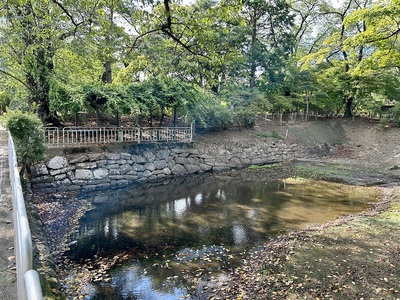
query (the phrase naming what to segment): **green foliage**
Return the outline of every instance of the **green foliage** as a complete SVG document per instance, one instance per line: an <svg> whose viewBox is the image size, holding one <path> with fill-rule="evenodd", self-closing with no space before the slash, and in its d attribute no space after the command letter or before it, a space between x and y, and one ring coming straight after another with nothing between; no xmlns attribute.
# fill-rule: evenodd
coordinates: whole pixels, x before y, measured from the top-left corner
<svg viewBox="0 0 400 300"><path fill-rule="evenodd" d="M398 102L397 102L394 107L390 110L391 115L392 115L394 121L399 128L400 126L400 103ZM383 118L381 118L381 124L383 125L387 125L389 117L390 116L383 116ZM384 118L385 123L383 124L382 122Z"/></svg>
<svg viewBox="0 0 400 300"><path fill-rule="evenodd" d="M59 27L59 20L54 16L58 13L49 13L50 2L46 0L44 1L10 1L0 12L0 16L2 20L0 30L4 49L0 53L0 69L5 76L12 79L19 84L19 89L24 88L28 106L36 105L37 112L44 123L49 116L49 84L53 75L54 66L53 61L54 50L60 45L60 35L63 30Z"/></svg>
<svg viewBox="0 0 400 300"><path fill-rule="evenodd" d="M266 170L276 168L281 166L281 164L277 163L279 164L274 164L258 165L250 165L248 168L252 170L253 170L268 169Z"/></svg>
<svg viewBox="0 0 400 300"><path fill-rule="evenodd" d="M274 138L278 140L282 140L284 138L280 136L276 131L272 131L271 133L265 132L257 132L253 134L256 137L262 138L266 138L270 137Z"/></svg>
<svg viewBox="0 0 400 300"><path fill-rule="evenodd" d="M112 117L119 113L128 114L135 108L135 103L131 103L129 100L129 95L126 87L120 85L96 83L89 85L83 85L75 87L61 84L58 82L54 82L52 86L50 95L52 100L51 105L52 110L59 112L62 116L64 118L71 114L75 114L79 112L85 112L93 114L101 112L103 115Z"/></svg>
<svg viewBox="0 0 400 300"><path fill-rule="evenodd" d="M266 132L257 132L253 134L255 137L263 138L267 138L270 137L270 134Z"/></svg>
<svg viewBox="0 0 400 300"><path fill-rule="evenodd" d="M241 129L242 127L247 128L252 128L254 127L257 116L260 112L266 111L273 106L271 104L268 100L264 93L259 92L257 89L247 88L234 88L222 90L221 97L227 103L228 103L232 110L233 122Z"/></svg>
<svg viewBox="0 0 400 300"><path fill-rule="evenodd" d="M330 113L377 112L377 99L400 100L398 91L399 81L398 71L399 55L397 39L398 3L393 0L382 2L361 1L362 5L350 0L346 6L336 6L324 1L290 1L233 0L229 1L203 0L184 5L179 1L143 1L136 3L125 1L76 1L23 0L8 2L0 12L1 22L0 29L0 110L6 107L35 109L43 121L60 113L66 117L81 111L109 116L124 114L161 125L172 117L174 124L179 121L195 119L206 128L221 128L233 123L240 128L252 128L258 112L287 112L310 109ZM208 92L216 93L216 98L211 97Z"/></svg>
<svg viewBox="0 0 400 300"><path fill-rule="evenodd" d="M8 106L10 105L11 101L11 97L5 92L1 92L0 90L0 113L6 111Z"/></svg>
<svg viewBox="0 0 400 300"><path fill-rule="evenodd" d="M383 126L384 126L388 125L389 121L389 117L386 115L382 115L384 116L381 116L380 120L380 124Z"/></svg>
<svg viewBox="0 0 400 300"><path fill-rule="evenodd" d="M393 94L393 86L399 86L388 83L398 80L397 66L399 61L397 37L398 27L398 13L399 7L397 1L361 1L362 5L349 0L348 5L340 6L333 6L327 3L319 8L325 12L321 15L316 14L315 20L320 20L324 25L319 24L320 28L324 27L326 30L318 32L314 39L314 43L307 42L304 46L307 54L300 58L303 67L315 73L320 87L317 91L322 97L325 107L343 112L345 116L352 116L354 109L363 114L367 110L371 109L376 112L375 102L377 97L392 100L398 92Z"/></svg>
<svg viewBox="0 0 400 300"><path fill-rule="evenodd" d="M400 6L398 0L390 0L383 2L377 1L373 1L371 6L353 12L345 18L344 25L348 28L352 28L361 22L365 23L364 30L348 37L345 42L345 49L351 52L357 51L358 48L367 46L372 50L370 55L364 57L360 63L354 71L355 74L360 75L366 72L370 72L377 69L384 68L395 68L399 65L400 59L398 40L398 26L400 11Z"/></svg>
<svg viewBox="0 0 400 300"><path fill-rule="evenodd" d="M44 133L41 126L42 126L40 119L33 114L19 111L9 111L3 116L6 128L10 131L14 141L16 152L21 169L20 173L22 178L27 166L38 162L44 160L46 149L44 139Z"/></svg>
<svg viewBox="0 0 400 300"><path fill-rule="evenodd" d="M329 180L336 179L343 180L346 182L351 182L355 179L353 177L354 168L340 166L338 165L324 165L326 166L318 165L296 165L295 170L298 177L326 179L331 179Z"/></svg>
<svg viewBox="0 0 400 300"><path fill-rule="evenodd" d="M290 29L293 25L293 16L289 11L289 4L285 1L279 0L273 1L253 0L239 1L243 6L241 13L247 24L245 37L248 51L245 50L246 64L248 71L249 87L255 87L257 77L267 77L269 81L273 81L273 77L281 72L281 67L285 65L285 62L292 48L294 39Z"/></svg>
<svg viewBox="0 0 400 300"><path fill-rule="evenodd" d="M153 120L155 119L159 120L159 126L163 126L165 115L173 116L173 123L177 123L178 113L181 117L186 116L188 109L198 98L198 94L196 89L192 85L172 78L161 77L151 77L145 81L132 84L127 87L127 99L132 109L132 104L136 104L136 110L131 109L131 113L135 115L140 119L144 117L147 118L149 123L153 126Z"/></svg>
<svg viewBox="0 0 400 300"><path fill-rule="evenodd" d="M196 89L197 93L197 101L192 102L188 107L187 112L187 118L195 120L197 125L209 131L214 130L226 129L230 125L232 124L232 119L233 115L227 104L222 101L219 97L210 92L205 91L201 89Z"/></svg>
<svg viewBox="0 0 400 300"><path fill-rule="evenodd" d="M275 138L279 140L280 140L284 138L280 136L276 131L272 131L271 136L271 137Z"/></svg>

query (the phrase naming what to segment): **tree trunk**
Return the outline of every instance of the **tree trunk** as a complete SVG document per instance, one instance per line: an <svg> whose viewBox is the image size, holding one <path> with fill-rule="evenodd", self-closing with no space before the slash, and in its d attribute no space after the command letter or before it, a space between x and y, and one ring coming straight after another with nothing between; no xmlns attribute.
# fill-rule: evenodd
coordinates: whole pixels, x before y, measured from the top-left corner
<svg viewBox="0 0 400 300"><path fill-rule="evenodd" d="M159 124L159 127L162 127L163 126L164 116L165 118L165 113L163 112L162 112Z"/></svg>
<svg viewBox="0 0 400 300"><path fill-rule="evenodd" d="M111 62L107 62L103 64L105 65L104 66L105 70L102 76L102 81L105 83L112 83L112 66Z"/></svg>
<svg viewBox="0 0 400 300"><path fill-rule="evenodd" d="M44 125L45 124L46 124L48 120L49 116L49 108L47 104L48 103L40 102L42 103L38 103L37 109L36 114L37 112L37 115Z"/></svg>
<svg viewBox="0 0 400 300"><path fill-rule="evenodd" d="M309 95L310 94L306 93L306 111L305 122L308 122L309 114Z"/></svg>
<svg viewBox="0 0 400 300"><path fill-rule="evenodd" d="M24 158L22 158L21 164L21 168L19 172L20 179L23 180L24 178L25 172L27 168L27 164Z"/></svg>
<svg viewBox="0 0 400 300"><path fill-rule="evenodd" d="M74 123L76 127L79 126L79 114L77 111L75 114Z"/></svg>
<svg viewBox="0 0 400 300"><path fill-rule="evenodd" d="M173 117L173 127L176 127L177 113L177 108L178 107L174 106Z"/></svg>
<svg viewBox="0 0 400 300"><path fill-rule="evenodd" d="M37 108L36 113L39 118L44 125L49 124L56 127L62 127L64 126L61 122L59 118L55 115L50 114L49 104L48 101L44 102L40 101L37 101L38 104Z"/></svg>
<svg viewBox="0 0 400 300"><path fill-rule="evenodd" d="M119 127L120 127L120 123L119 120L120 120L119 116L119 112L117 110L116 112L116 126Z"/></svg>
<svg viewBox="0 0 400 300"><path fill-rule="evenodd" d="M96 105L96 127L100 127L100 114L98 105Z"/></svg>
<svg viewBox="0 0 400 300"><path fill-rule="evenodd" d="M353 97L351 96L349 96L346 101L346 104L344 116L346 118L352 118L353 116L352 109L353 101Z"/></svg>
<svg viewBox="0 0 400 300"><path fill-rule="evenodd" d="M252 26L251 48L251 55L250 60L251 58L250 65L250 78L249 87L252 88L255 86L256 76L256 52L257 32L257 22L256 18L254 18Z"/></svg>
<svg viewBox="0 0 400 300"><path fill-rule="evenodd" d="M56 127L60 121L54 116L50 114L50 101L49 97L50 89L50 78L54 72L54 67L52 61L52 55L45 51L45 50L41 48L34 52L35 57L34 58L36 66L31 68L26 74L25 76L27 84L30 88L31 94L30 98L30 102L37 104L37 115L44 125L48 122L53 123Z"/></svg>

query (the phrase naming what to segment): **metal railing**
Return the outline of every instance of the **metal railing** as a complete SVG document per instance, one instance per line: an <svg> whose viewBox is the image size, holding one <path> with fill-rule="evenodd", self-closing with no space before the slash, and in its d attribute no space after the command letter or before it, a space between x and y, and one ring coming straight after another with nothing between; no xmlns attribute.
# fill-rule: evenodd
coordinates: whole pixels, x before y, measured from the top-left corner
<svg viewBox="0 0 400 300"><path fill-rule="evenodd" d="M62 128L52 127L44 127L45 137L45 142L48 147L61 147L70 146L93 145L103 144L126 143L159 142L189 142L193 140L194 128L194 123L193 121L190 127L104 127L66 127Z"/></svg>
<svg viewBox="0 0 400 300"><path fill-rule="evenodd" d="M10 133L8 133L8 149L9 163L10 179L12 190L12 195L13 209L15 249L17 276L17 285L18 299L23 300L39 300L43 299L41 287L38 274L35 270L32 270L33 263L32 248L32 241L22 188L18 168L16 155L13 141Z"/></svg>

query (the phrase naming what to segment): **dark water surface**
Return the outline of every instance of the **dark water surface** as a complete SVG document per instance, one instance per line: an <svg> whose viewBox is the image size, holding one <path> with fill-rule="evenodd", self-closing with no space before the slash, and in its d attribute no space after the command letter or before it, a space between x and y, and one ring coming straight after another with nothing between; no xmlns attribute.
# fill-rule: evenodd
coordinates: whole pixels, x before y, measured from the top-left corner
<svg viewBox="0 0 400 300"><path fill-rule="evenodd" d="M203 176L184 179L178 179L149 188L135 187L94 195L92 199L96 206L94 210L88 212L82 220L79 232L73 239L77 241L67 255L76 260L97 256L112 257L122 252L134 254L134 258L111 270L111 281L88 286L89 296L85 299L182 299L187 295L186 276L218 276L218 272L227 271L239 262L237 258L242 253L261 244L273 236L291 229L300 229L312 224L323 223L333 219L340 215L359 212L367 208L370 203L376 201L376 195L371 188L298 178L286 178L279 180L269 180L257 171L236 171L224 174Z"/></svg>

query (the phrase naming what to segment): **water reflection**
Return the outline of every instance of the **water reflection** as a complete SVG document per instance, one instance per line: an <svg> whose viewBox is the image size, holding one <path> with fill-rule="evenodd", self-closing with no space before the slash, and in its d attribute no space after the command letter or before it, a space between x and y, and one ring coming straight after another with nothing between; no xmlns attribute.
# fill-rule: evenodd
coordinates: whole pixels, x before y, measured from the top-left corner
<svg viewBox="0 0 400 300"><path fill-rule="evenodd" d="M301 179L289 179L274 181L265 181L258 173L232 172L227 174L174 180L166 184L159 184L150 188L139 187L95 195L92 200L98 208L87 213L82 221L80 231L73 238L78 242L71 247L70 256L75 259L89 258L97 254L107 258L123 251L135 252L137 258L146 255L146 259L128 262L112 271L113 281L96 286L97 292L91 295L90 299L177 299L186 293L183 273L193 265L215 270L233 267L229 252L240 251L265 241L270 236L284 230L304 227L306 224L326 222L341 214L354 213L366 208L368 202L375 201L375 195L366 188L326 182Z"/></svg>

